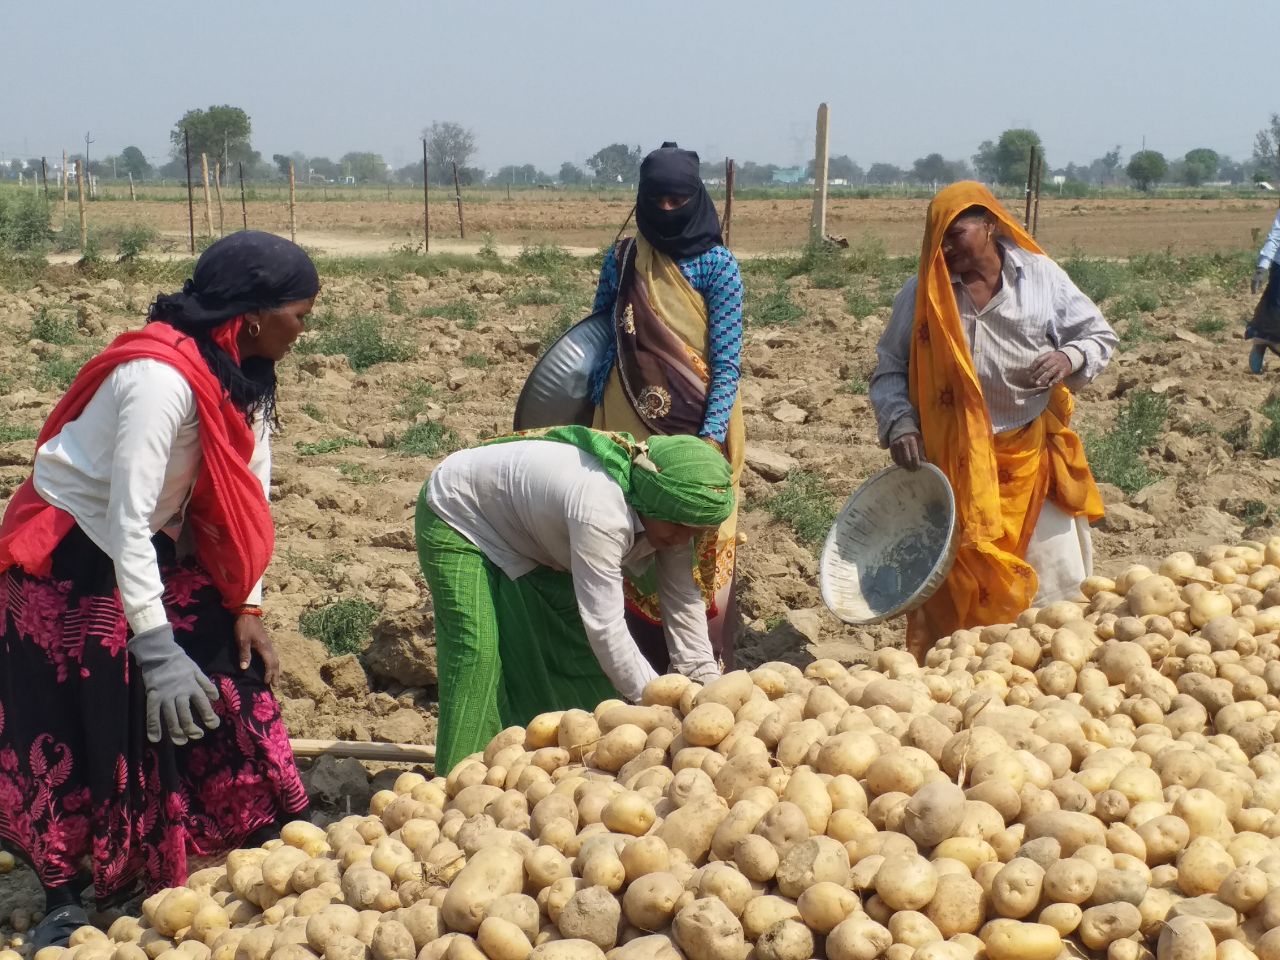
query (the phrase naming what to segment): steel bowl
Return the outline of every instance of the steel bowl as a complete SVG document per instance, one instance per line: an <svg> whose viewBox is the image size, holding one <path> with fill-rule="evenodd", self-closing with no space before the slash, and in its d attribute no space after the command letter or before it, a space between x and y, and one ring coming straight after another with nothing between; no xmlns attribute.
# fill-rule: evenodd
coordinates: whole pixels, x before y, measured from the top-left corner
<svg viewBox="0 0 1280 960"><path fill-rule="evenodd" d="M843 622L853 625L871 625L919 608L942 584L954 563L958 538L954 494L943 472L929 463L914 471L894 466L878 472L863 483L845 503L825 541L820 558L820 587L824 604Z"/></svg>
<svg viewBox="0 0 1280 960"><path fill-rule="evenodd" d="M608 310L592 315L578 322L556 340L537 362L524 384L515 406L514 427L516 431L559 426L576 425L591 426L594 410L590 395L591 375L604 355L613 337L612 320Z"/></svg>

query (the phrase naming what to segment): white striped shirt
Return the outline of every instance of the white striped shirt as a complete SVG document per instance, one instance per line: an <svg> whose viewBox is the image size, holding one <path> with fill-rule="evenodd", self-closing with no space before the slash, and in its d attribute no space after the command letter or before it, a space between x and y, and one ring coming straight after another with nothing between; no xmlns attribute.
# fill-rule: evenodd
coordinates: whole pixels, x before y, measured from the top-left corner
<svg viewBox="0 0 1280 960"><path fill-rule="evenodd" d="M1065 383L1076 392L1104 370L1119 338L1095 305L1050 258L1024 250L1010 242L1001 239L1003 284L983 310L978 310L957 274L952 276L953 288L974 364L987 405L994 434L1016 429L1036 419L1047 407L1050 390L1034 384L1029 371L1034 361L1044 353L1058 349L1071 358L1072 370ZM908 371L918 278L911 277L895 298L891 318L877 346L878 362L868 394L876 414L880 443L885 446L907 434L920 431L918 414L909 400Z"/></svg>

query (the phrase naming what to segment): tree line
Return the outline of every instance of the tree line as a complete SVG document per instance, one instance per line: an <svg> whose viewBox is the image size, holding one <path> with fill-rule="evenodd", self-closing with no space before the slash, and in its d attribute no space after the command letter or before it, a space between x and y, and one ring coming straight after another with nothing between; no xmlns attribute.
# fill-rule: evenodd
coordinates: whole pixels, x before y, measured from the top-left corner
<svg viewBox="0 0 1280 960"><path fill-rule="evenodd" d="M829 158L828 179L852 186L924 185L932 187L972 177L991 184L1020 185L1027 180L1032 148L1039 151L1042 182L1061 175L1060 191L1095 186L1131 185L1145 191L1165 182L1193 187L1215 182L1234 184L1280 179L1280 114L1272 114L1266 126L1257 133L1251 158L1239 162L1206 146L1191 150L1179 158L1168 158L1156 149L1139 149L1123 165L1120 145L1087 163L1070 162L1059 168L1049 166L1040 136L1032 128L1006 129L996 139L983 141L970 158L947 158L935 152L915 160L908 169L886 162L872 162L865 169L846 154ZM137 146L127 146L119 153L90 159L88 172L103 179L185 179L188 148L195 170L203 152L225 177L237 177L242 166L246 178L255 181L287 178L291 163L297 180L303 183L422 184L423 170L420 160L395 169L376 151L351 151L336 159L299 153L273 154L269 160L252 148L252 120L243 109L226 104L187 110L170 131L169 160L154 166ZM471 164L478 150L475 132L454 121L435 121L421 131L433 183L448 183L456 173L460 185L495 184L522 186L636 183L644 148L617 142L603 147L581 164L566 160L554 174L527 163L486 171ZM813 181L813 161L803 168L747 160L736 164L736 184L748 188ZM38 174L41 160L13 158L0 172L11 177ZM725 178L723 161L704 161L702 178L715 182Z"/></svg>

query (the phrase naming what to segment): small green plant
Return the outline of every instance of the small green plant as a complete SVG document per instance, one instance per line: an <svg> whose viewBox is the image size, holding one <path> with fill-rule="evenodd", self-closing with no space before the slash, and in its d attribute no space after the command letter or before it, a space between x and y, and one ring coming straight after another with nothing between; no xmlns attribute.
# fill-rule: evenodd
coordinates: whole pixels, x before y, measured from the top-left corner
<svg viewBox="0 0 1280 960"><path fill-rule="evenodd" d="M443 304L425 307L421 311L421 315L425 317L437 317L457 321L462 329L473 330L479 321L479 313L474 305L464 300L456 300Z"/></svg>
<svg viewBox="0 0 1280 960"><path fill-rule="evenodd" d="M66 315L51 311L46 307L41 307L33 319L31 333L32 338L52 344L61 345L71 344L77 339L78 329L74 319Z"/></svg>
<svg viewBox="0 0 1280 960"><path fill-rule="evenodd" d="M419 378L410 382L407 387L404 398L396 408L395 413L396 417L403 420L410 420L415 419L425 413L429 402L437 399L437 394L434 386L426 380Z"/></svg>
<svg viewBox="0 0 1280 960"><path fill-rule="evenodd" d="M517 266L531 272L545 274L557 273L572 261L572 256L566 249L554 244L545 243L524 246L516 258Z"/></svg>
<svg viewBox="0 0 1280 960"><path fill-rule="evenodd" d="M1223 318L1215 316L1206 316L1197 321L1192 327L1192 332L1202 336L1213 336L1223 332L1226 328L1227 324Z"/></svg>
<svg viewBox="0 0 1280 960"><path fill-rule="evenodd" d="M15 199L0 198L0 247L19 252L38 252L46 249L53 238L50 222L50 212L49 205L38 191L30 190Z"/></svg>
<svg viewBox="0 0 1280 960"><path fill-rule="evenodd" d="M118 240L117 249L120 259L126 261L135 259L146 251L158 238L156 231L143 224L132 224L123 229Z"/></svg>
<svg viewBox="0 0 1280 960"><path fill-rule="evenodd" d="M338 463L338 472L347 481L357 485L371 485L383 482L385 477L381 474L367 470L363 465L352 462Z"/></svg>
<svg viewBox="0 0 1280 960"><path fill-rule="evenodd" d="M1120 343L1126 346L1135 346L1142 343L1163 340L1161 336L1153 331L1142 316L1135 316L1128 320L1120 334Z"/></svg>
<svg viewBox="0 0 1280 960"><path fill-rule="evenodd" d="M370 629L378 617L378 610L374 605L362 599L340 599L313 608L303 612L299 620L300 631L307 637L320 641L333 656L356 653L363 649L370 639Z"/></svg>
<svg viewBox="0 0 1280 960"><path fill-rule="evenodd" d="M501 259L497 249L494 236L491 232L485 232L483 242L477 253L479 259L488 263L500 263Z"/></svg>
<svg viewBox="0 0 1280 960"><path fill-rule="evenodd" d="M879 301L871 296L861 286L849 286L845 292L845 304L847 312L856 319L861 320L871 316L880 306Z"/></svg>
<svg viewBox="0 0 1280 960"><path fill-rule="evenodd" d="M20 441L37 439L39 433L39 428L27 425L12 424L6 421L0 420L0 444L6 444Z"/></svg>
<svg viewBox="0 0 1280 960"><path fill-rule="evenodd" d="M97 235L90 231L87 235L86 240L81 250L81 255L80 264L88 266L97 264L102 261L101 242Z"/></svg>
<svg viewBox="0 0 1280 960"><path fill-rule="evenodd" d="M788 326L797 323L804 315L803 309L796 304L791 296L789 287L785 280L779 279L772 291L757 299L744 311L752 322L764 326Z"/></svg>
<svg viewBox="0 0 1280 960"><path fill-rule="evenodd" d="M35 386L40 390L64 390L69 387L82 366L82 362L78 359L59 353L51 354L42 359L35 373L34 380Z"/></svg>
<svg viewBox="0 0 1280 960"><path fill-rule="evenodd" d="M1247 500L1242 505L1238 515L1246 527L1251 527L1265 525L1269 520L1269 510L1266 503L1256 500Z"/></svg>
<svg viewBox="0 0 1280 960"><path fill-rule="evenodd" d="M403 315L407 313L407 305L402 293L398 290L393 288L387 293L387 307L390 313L397 315Z"/></svg>
<svg viewBox="0 0 1280 960"><path fill-rule="evenodd" d="M840 387L840 391L857 396L867 395L869 391L869 381L863 374L852 374Z"/></svg>
<svg viewBox="0 0 1280 960"><path fill-rule="evenodd" d="M299 456L308 457L327 454L351 447L360 447L365 446L364 441L355 438L344 437L340 438L333 438L309 443L298 441L295 445L295 449Z"/></svg>
<svg viewBox="0 0 1280 960"><path fill-rule="evenodd" d="M1280 457L1280 400L1271 400L1264 405L1261 412L1266 416L1269 422L1267 427L1263 431L1259 441L1259 453L1266 459L1272 459Z"/></svg>
<svg viewBox="0 0 1280 960"><path fill-rule="evenodd" d="M390 446L399 452L409 455L433 458L449 454L461 446L461 440L452 428L434 420L422 420L412 425L402 434L391 438Z"/></svg>
<svg viewBox="0 0 1280 960"><path fill-rule="evenodd" d="M585 308L575 299L564 303L554 316L539 329L539 336L540 354L546 351L563 334L583 317Z"/></svg>
<svg viewBox="0 0 1280 960"><path fill-rule="evenodd" d="M810 285L817 289L841 289L849 283L850 271L839 247L824 241L810 244L802 256L798 269L809 275Z"/></svg>
<svg viewBox="0 0 1280 960"><path fill-rule="evenodd" d="M313 403L307 402L302 404L300 408L303 413L310 418L318 422L324 422L326 418L323 412Z"/></svg>
<svg viewBox="0 0 1280 960"><path fill-rule="evenodd" d="M52 236L54 249L59 252L70 252L78 249L80 244L79 228L76 222L70 219L64 219L59 228Z"/></svg>
<svg viewBox="0 0 1280 960"><path fill-rule="evenodd" d="M354 372L361 372L379 363L404 361L412 358L416 352L415 346L406 340L394 337L387 333L380 318L369 314L358 314L342 318L334 318L314 337L300 341L298 352L326 355L343 355Z"/></svg>
<svg viewBox="0 0 1280 960"><path fill-rule="evenodd" d="M1248 419L1242 419L1238 424L1222 432L1221 437L1235 452L1240 452L1248 448L1250 443L1250 428Z"/></svg>
<svg viewBox="0 0 1280 960"><path fill-rule="evenodd" d="M463 361L464 366L473 369L484 369L488 367L489 362L487 357L479 353L471 353L464 356Z"/></svg>
<svg viewBox="0 0 1280 960"><path fill-rule="evenodd" d="M519 288L506 299L510 306L542 306L553 305L559 302L561 296L554 290L545 286L528 285Z"/></svg>
<svg viewBox="0 0 1280 960"><path fill-rule="evenodd" d="M1142 460L1142 453L1155 442L1163 429L1168 412L1168 399L1146 390L1138 390L1131 393L1119 412L1111 428L1100 434L1090 434L1085 437L1086 454L1095 477L1100 481L1113 484L1128 494L1135 493L1156 480L1159 475Z"/></svg>
<svg viewBox="0 0 1280 960"><path fill-rule="evenodd" d="M836 505L834 497L825 487L822 480L818 475L802 470L795 470L788 475L781 490L765 501L765 507L774 518L789 525L802 542L812 545L820 543L826 536L836 515Z"/></svg>

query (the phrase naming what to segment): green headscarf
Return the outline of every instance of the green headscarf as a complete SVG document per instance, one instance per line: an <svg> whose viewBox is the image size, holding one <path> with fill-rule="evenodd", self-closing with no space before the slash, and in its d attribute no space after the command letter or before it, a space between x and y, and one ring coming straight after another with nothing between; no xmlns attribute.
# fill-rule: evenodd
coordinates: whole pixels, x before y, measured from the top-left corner
<svg viewBox="0 0 1280 960"><path fill-rule="evenodd" d="M693 527L715 527L724 522L733 511L734 503L730 465L721 453L701 439L690 436L653 436L646 442L638 442L629 434L598 431L584 426L567 426L524 432L487 441L484 445L527 440L545 440L570 444L595 457L607 473L622 489L629 504L642 516Z"/></svg>

